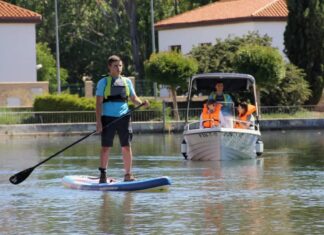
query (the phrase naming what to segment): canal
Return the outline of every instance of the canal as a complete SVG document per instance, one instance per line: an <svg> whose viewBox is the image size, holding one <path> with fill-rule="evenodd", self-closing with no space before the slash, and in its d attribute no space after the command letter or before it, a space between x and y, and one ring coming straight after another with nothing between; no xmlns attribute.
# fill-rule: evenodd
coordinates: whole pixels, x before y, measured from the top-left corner
<svg viewBox="0 0 324 235"><path fill-rule="evenodd" d="M76 145L38 168L21 184L12 186L7 179L15 173L32 166L80 138L80 136L43 137L0 137L0 234L218 234L324 234L324 130L309 130L307 131L288 131L262 132L265 149L262 159L254 160L227 162L195 162L185 161L180 153L180 145L182 137L180 134L170 135L157 134L135 135L133 140L134 166L133 171L137 178L146 178L166 175L172 178L173 183L169 191L160 193L80 191L64 188L61 182L62 176L79 174L98 175L99 136L93 136ZM108 175L117 178L123 178L123 168L119 146L113 148Z"/></svg>

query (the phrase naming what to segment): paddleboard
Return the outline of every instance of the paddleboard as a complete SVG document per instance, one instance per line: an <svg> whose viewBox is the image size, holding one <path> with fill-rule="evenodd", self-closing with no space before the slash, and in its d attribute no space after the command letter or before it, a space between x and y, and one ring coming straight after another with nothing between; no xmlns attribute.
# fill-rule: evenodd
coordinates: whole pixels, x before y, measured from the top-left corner
<svg viewBox="0 0 324 235"><path fill-rule="evenodd" d="M99 184L99 179L98 177L82 175L71 175L63 177L63 185L68 188L74 189L85 190L108 191L166 191L171 184L171 180L169 177L165 176L162 177L145 179L126 182L107 179L107 183L103 183Z"/></svg>

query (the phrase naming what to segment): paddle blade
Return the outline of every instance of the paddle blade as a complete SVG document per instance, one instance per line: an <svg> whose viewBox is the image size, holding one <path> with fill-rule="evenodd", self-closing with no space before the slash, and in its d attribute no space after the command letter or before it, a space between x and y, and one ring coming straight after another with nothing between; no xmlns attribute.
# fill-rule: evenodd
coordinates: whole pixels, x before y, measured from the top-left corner
<svg viewBox="0 0 324 235"><path fill-rule="evenodd" d="M10 177L9 180L12 184L18 184L22 182L31 174L34 169L34 167L33 167L26 169Z"/></svg>

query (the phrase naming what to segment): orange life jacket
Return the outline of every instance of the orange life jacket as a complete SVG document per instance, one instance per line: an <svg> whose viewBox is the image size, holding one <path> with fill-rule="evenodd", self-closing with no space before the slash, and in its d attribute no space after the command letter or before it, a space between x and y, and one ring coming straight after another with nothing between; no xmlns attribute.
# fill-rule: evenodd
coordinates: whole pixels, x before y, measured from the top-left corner
<svg viewBox="0 0 324 235"><path fill-rule="evenodd" d="M238 120L246 122L248 120L248 116L255 112L256 111L256 107L254 105L248 104L247 112L245 114L241 115L238 116ZM236 128L245 129L246 127L243 123L239 122L236 122L234 128Z"/></svg>
<svg viewBox="0 0 324 235"><path fill-rule="evenodd" d="M220 123L219 118L219 114L221 110L222 105L220 104L216 104L214 110L214 112L210 113L209 114L207 106L208 105L204 104L202 114L202 119L203 123L202 123L204 128L212 128L210 127L218 126Z"/></svg>

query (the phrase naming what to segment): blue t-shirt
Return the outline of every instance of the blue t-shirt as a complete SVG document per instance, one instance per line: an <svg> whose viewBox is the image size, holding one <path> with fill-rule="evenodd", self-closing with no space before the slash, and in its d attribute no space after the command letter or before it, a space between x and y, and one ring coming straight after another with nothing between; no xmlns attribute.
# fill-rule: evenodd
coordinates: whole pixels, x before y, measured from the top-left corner
<svg viewBox="0 0 324 235"><path fill-rule="evenodd" d="M106 102L102 104L102 116L120 117L120 116L124 115L129 111L127 102ZM104 96L104 93L107 82L106 78L103 78L98 81L96 89L96 96ZM129 94L131 97L136 95L134 89L133 85L130 79L126 78L126 81L128 85L130 94Z"/></svg>
<svg viewBox="0 0 324 235"><path fill-rule="evenodd" d="M225 116L229 115L233 115L233 102L231 96L227 94L217 95L217 93L215 92L211 92L210 96L208 98L209 100L212 99L218 102L226 102L222 104L222 111Z"/></svg>

